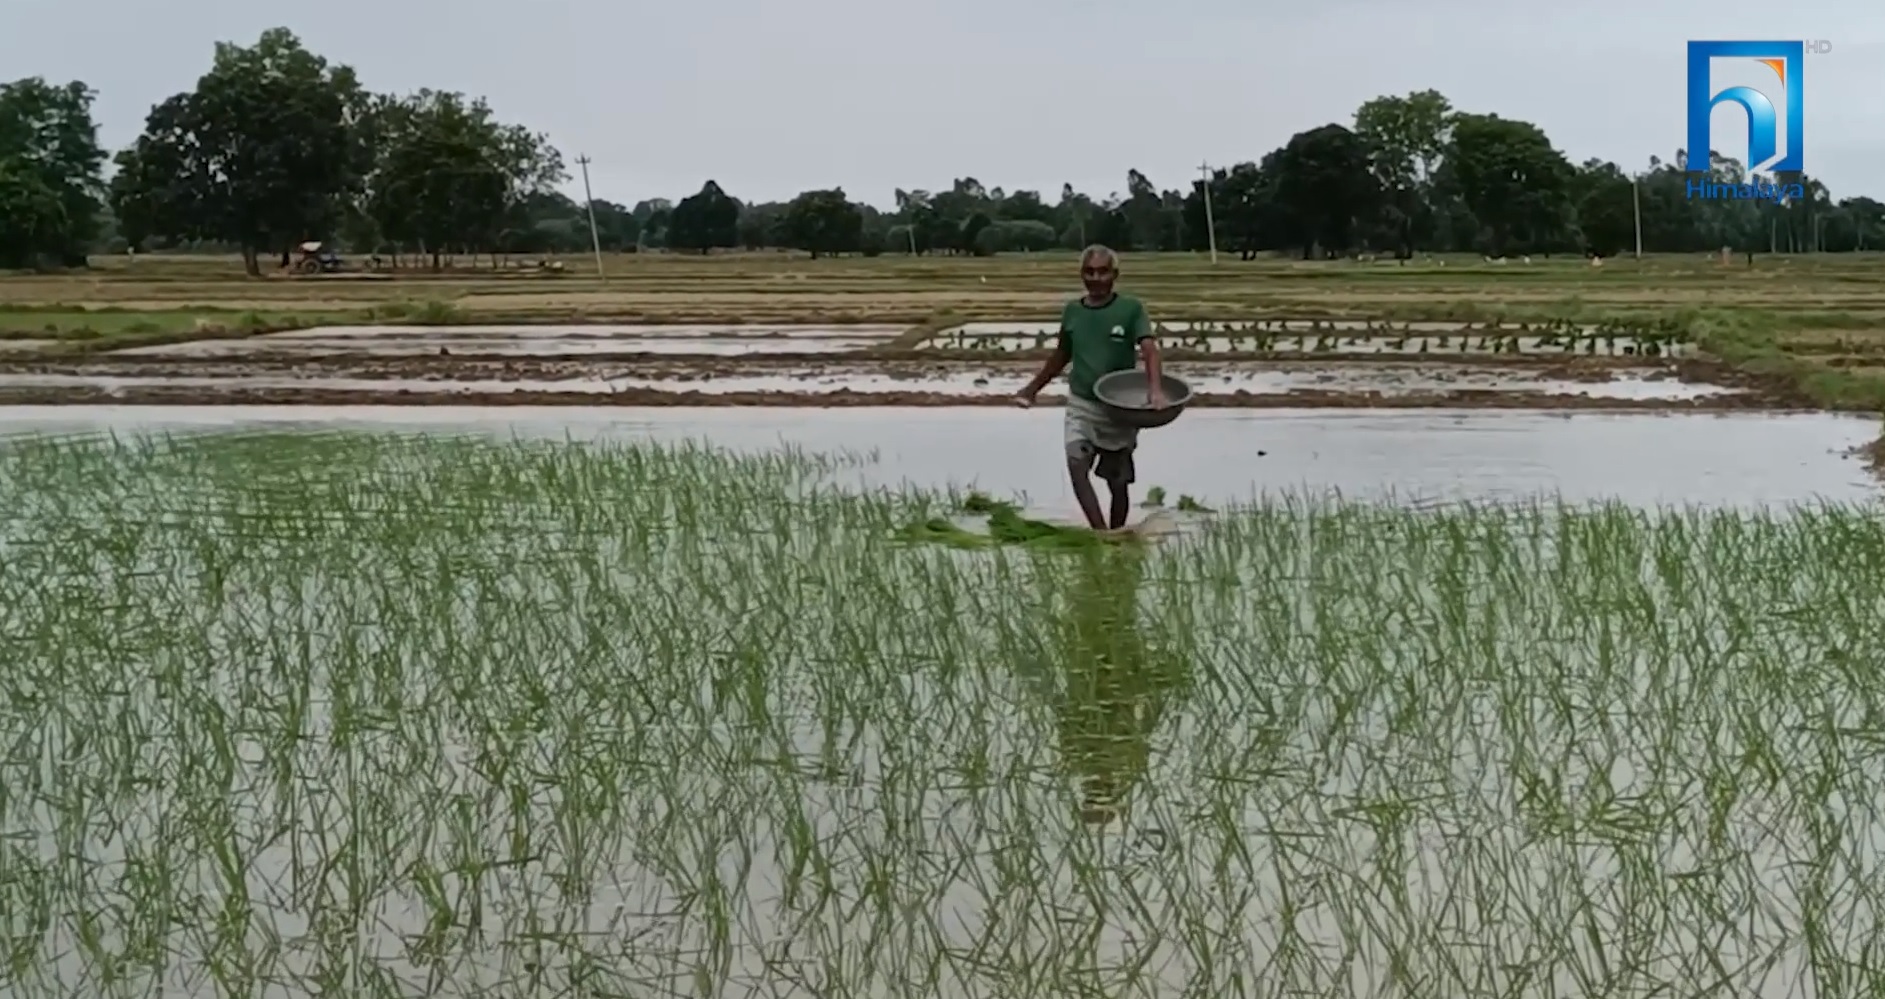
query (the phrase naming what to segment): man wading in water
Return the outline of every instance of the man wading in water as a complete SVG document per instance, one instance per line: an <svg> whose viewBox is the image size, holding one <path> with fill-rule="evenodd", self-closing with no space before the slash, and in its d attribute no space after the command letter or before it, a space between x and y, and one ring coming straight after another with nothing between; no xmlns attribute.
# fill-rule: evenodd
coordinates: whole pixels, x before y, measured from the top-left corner
<svg viewBox="0 0 1885 999"><path fill-rule="evenodd" d="M1015 397L1015 403L1024 408L1032 407L1039 392L1071 362L1064 434L1067 465L1075 495L1093 530L1123 529L1130 511L1129 487L1135 480L1134 454L1139 430L1116 420L1098 403L1093 386L1103 374L1135 368L1135 347L1145 360L1151 408L1164 408L1160 352L1145 308L1139 299L1116 293L1113 287L1118 275L1118 256L1106 246L1089 246L1080 258L1085 297L1067 303L1061 316L1058 347L1039 372ZM1103 519L1089 473L1096 473L1110 489L1110 517Z"/></svg>

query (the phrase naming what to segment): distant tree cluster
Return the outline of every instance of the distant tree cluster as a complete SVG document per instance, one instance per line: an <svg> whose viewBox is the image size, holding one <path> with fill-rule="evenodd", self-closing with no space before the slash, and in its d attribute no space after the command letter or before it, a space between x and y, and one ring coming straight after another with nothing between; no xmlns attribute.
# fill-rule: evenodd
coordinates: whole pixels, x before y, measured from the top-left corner
<svg viewBox="0 0 1885 999"><path fill-rule="evenodd" d="M740 205L736 234L687 232L673 247L790 247L814 252L990 254L1076 247L1098 241L1122 250L1197 251L1212 244L1248 259L1264 253L1286 253L1306 259L1369 253L1407 257L1417 253L1475 252L1491 255L1589 253L1607 256L1635 249L1637 211L1647 252L1849 251L1885 248L1885 204L1863 196L1835 202L1823 184L1801 173L1765 177L1765 190L1787 195L1779 198L1703 199L1688 197L1691 185L1704 183L1739 188L1756 180L1735 160L1712 153L1706 177L1689 175L1683 150L1633 176L1614 163L1592 160L1573 166L1534 123L1456 111L1438 92L1425 91L1364 103L1350 124L1332 123L1299 133L1261 158L1213 171L1207 208L1203 178L1180 190L1160 190L1143 172L1128 170L1125 192L1098 199L1065 186L1051 206L1037 192L990 189L974 178L957 179L948 192L898 191L893 212L847 202L840 191L810 191L785 204ZM656 245L667 233L660 217L643 222L646 245ZM711 183L697 198L725 201L728 195Z"/></svg>
<svg viewBox="0 0 1885 999"><path fill-rule="evenodd" d="M528 207L567 178L560 155L542 136L496 120L484 102L430 89L406 96L376 95L363 88L351 68L332 64L308 50L286 29L271 29L250 47L219 43L210 69L192 89L154 106L136 143L118 154L107 198L121 237L129 247L207 241L239 247L250 274L259 273L262 254L283 253L302 241L335 238L357 249L392 249L431 255L504 246L535 225Z"/></svg>
<svg viewBox="0 0 1885 999"><path fill-rule="evenodd" d="M1262 157L1217 170L1206 180L1163 191L1139 170L1128 170L1124 192L1095 197L1064 186L1053 204L1034 191L1006 191L961 177L947 191L899 190L889 211L854 201L840 188L807 191L787 202L744 203L712 181L687 198L581 204L557 190L570 178L561 155L543 135L497 120L483 100L429 89L398 97L366 91L350 67L331 64L279 27L247 47L223 43L195 87L153 106L139 138L112 158L100 147L91 115L93 92L81 82L57 86L35 77L0 86L0 267L78 266L88 251L185 247L239 249L251 274L306 240L331 241L350 251L438 263L452 254L557 254L589 250L591 209L602 249L708 253L718 249L791 249L823 255L1026 253L1103 242L1126 251L1196 251L1215 244L1244 258L1280 252L1308 259L1369 253L1478 252L1492 255L1625 252L1635 246L1639 210L1645 251L1846 251L1885 248L1885 205L1864 196L1835 201L1820 182L1796 173L1760 178L1785 197L1704 200L1687 196L1696 181L1733 187L1755 181L1737 161L1713 153L1703 179L1684 172L1684 152L1635 174L1601 160L1572 165L1536 124L1458 111L1434 90L1368 101L1351 120L1301 132Z"/></svg>
<svg viewBox="0 0 1885 999"><path fill-rule="evenodd" d="M289 253L306 240L338 242L358 251L439 255L471 251L545 252L564 243L578 212L554 187L568 178L559 153L542 136L497 120L483 101L428 89L402 97L367 92L349 67L329 64L285 29L272 29L250 47L219 43L210 70L190 89L153 106L135 143L117 154L109 183L90 112L92 92L80 82L59 89L33 78L0 87L0 267L82 263L86 249L158 249L185 245L239 249L251 274L260 274L265 258ZM632 222L625 208L597 204L598 218L615 246L633 246Z"/></svg>

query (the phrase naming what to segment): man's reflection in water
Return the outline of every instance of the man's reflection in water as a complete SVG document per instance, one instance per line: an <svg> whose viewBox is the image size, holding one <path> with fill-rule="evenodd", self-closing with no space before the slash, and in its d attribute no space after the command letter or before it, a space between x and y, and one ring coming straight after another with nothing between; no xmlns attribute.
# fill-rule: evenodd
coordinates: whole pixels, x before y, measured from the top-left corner
<svg viewBox="0 0 1885 999"><path fill-rule="evenodd" d="M1153 734L1170 699L1184 678L1182 664L1147 643L1140 629L1138 594L1146 567L1146 554L1133 548L1110 548L1073 554L1054 577L1066 586L1064 611L1056 615L1056 653L1064 682L1058 715L1062 760L1082 781L1081 819L1093 825L1104 824L1121 814L1127 791L1146 773Z"/></svg>

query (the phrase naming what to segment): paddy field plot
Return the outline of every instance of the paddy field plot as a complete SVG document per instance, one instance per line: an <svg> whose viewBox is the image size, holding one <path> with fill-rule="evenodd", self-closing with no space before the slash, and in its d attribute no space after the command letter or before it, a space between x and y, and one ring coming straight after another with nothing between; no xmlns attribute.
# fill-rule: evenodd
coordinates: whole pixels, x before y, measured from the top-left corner
<svg viewBox="0 0 1885 999"><path fill-rule="evenodd" d="M182 357L239 357L262 354L403 356L458 353L539 356L579 356L587 354L704 354L734 356L745 354L813 354L844 351L883 344L900 333L902 328L870 325L841 328L786 326L706 326L677 324L669 326L372 326L322 327L233 339L192 341L126 349L123 356Z"/></svg>
<svg viewBox="0 0 1885 999"><path fill-rule="evenodd" d="M1052 326L973 323L936 333L887 325L787 325L339 326L82 351L16 351L0 360L0 404L199 403L358 404L382 398L410 405L433 405L459 397L503 402L635 405L999 405L1031 377L1053 343ZM1276 320L1250 324L1174 323L1162 334L1172 372L1194 384L1202 406L1269 407L1303 401L1323 405L1419 407L1505 403L1515 406L1748 409L1774 406L1772 394L1709 381L1715 370L1684 367L1676 360L1680 344L1647 334L1618 336L1571 329L1542 333L1436 324Z"/></svg>
<svg viewBox="0 0 1885 999"><path fill-rule="evenodd" d="M776 357L598 363L561 357L441 358L345 355L275 361L231 355L227 361L201 361L175 366L139 359L94 358L81 363L47 362L0 374L0 392L49 393L62 389L122 394L188 391L208 401L236 390L283 393L318 391L387 395L406 393L471 399L506 394L584 393L603 398L626 392L690 393L705 396L773 396L811 403L833 393L874 397L893 403L918 399L1001 404L1036 372L1038 363L848 361L827 355L789 364ZM1368 363L1316 362L1310 364L1174 361L1167 368L1207 396L1267 398L1431 398L1475 393L1546 405L1563 398L1613 399L1622 402L1675 402L1737 396L1737 388L1682 380L1670 372L1653 368L1573 372L1451 365L1441 367ZM1046 393L1050 399L1064 395L1063 384Z"/></svg>
<svg viewBox="0 0 1885 999"><path fill-rule="evenodd" d="M348 429L72 437L31 431L0 439L0 642L9 660L0 712L0 987L10 995L957 996L1611 995L1848 996L1885 988L1872 954L1880 931L1879 817L1885 530L1867 505L1652 509L1534 499L1433 509L1288 492L1220 509L1195 532L1136 548L959 550L899 541L900 526L960 512L961 494L849 484L870 451L722 450L691 441L532 439Z"/></svg>
<svg viewBox="0 0 1885 999"><path fill-rule="evenodd" d="M1541 324L1541 328L1410 321L1403 322L1335 319L1299 320L1278 319L1242 322L1160 322L1158 330L1161 346L1168 350L1203 354L1426 355L1537 355L1571 357L1678 357L1688 352L1688 344L1674 334L1641 330L1589 327L1566 323ZM923 347L956 351L1007 352L1050 349L1056 343L1058 324L976 322L940 331L924 341Z"/></svg>

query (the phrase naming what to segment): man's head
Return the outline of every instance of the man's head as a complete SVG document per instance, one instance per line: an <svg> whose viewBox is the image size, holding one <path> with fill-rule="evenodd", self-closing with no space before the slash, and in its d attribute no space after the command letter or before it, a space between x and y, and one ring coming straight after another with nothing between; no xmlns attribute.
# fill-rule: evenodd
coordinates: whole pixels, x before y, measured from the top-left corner
<svg viewBox="0 0 1885 999"><path fill-rule="evenodd" d="M1118 274L1118 256L1111 248L1095 243L1084 250L1081 259L1081 278L1088 295L1096 299L1104 299L1112 293L1113 286Z"/></svg>

